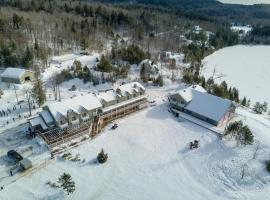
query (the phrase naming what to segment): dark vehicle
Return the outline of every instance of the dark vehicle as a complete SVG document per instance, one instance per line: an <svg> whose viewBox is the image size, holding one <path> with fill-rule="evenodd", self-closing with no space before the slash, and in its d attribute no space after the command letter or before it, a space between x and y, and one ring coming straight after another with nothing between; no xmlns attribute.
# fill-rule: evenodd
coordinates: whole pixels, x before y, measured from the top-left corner
<svg viewBox="0 0 270 200"><path fill-rule="evenodd" d="M17 163L23 159L23 158L19 153L14 150L10 150L9 152L8 150L7 157L16 163Z"/></svg>
<svg viewBox="0 0 270 200"><path fill-rule="evenodd" d="M115 124L111 127L112 130L116 130L114 129L118 128L118 126L119 125Z"/></svg>

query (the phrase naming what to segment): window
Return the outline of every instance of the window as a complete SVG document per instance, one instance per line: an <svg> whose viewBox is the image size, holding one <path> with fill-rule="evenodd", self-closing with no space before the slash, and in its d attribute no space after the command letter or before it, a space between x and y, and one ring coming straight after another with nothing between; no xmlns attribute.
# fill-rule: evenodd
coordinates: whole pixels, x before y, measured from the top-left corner
<svg viewBox="0 0 270 200"><path fill-rule="evenodd" d="M76 119L76 117L74 116L72 116L72 121L75 121Z"/></svg>
<svg viewBox="0 0 270 200"><path fill-rule="evenodd" d="M60 123L60 125L62 125L66 123L65 120L61 120Z"/></svg>
<svg viewBox="0 0 270 200"><path fill-rule="evenodd" d="M88 115L85 113L86 112L82 113L82 117L84 118Z"/></svg>

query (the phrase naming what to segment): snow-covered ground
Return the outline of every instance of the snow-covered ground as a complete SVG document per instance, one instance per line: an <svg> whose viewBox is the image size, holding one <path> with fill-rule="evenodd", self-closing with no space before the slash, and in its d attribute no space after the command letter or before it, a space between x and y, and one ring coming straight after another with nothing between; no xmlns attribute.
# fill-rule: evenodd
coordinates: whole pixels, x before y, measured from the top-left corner
<svg viewBox="0 0 270 200"><path fill-rule="evenodd" d="M183 199L187 200L246 199L268 199L270 190L270 175L266 173L264 161L269 157L270 137L268 133L270 129L270 120L264 116L252 114L249 110L237 108L237 116L250 126L260 147L256 158L252 160L256 145L245 147L235 147L230 141L222 140L212 132L191 123L183 119L175 118L168 111L168 105L165 96L178 85L162 89L154 88L148 88L149 100L156 100L156 106L150 107L142 111L133 114L117 121L120 127L115 130L110 130L110 125L104 129L101 135L95 139L69 151L74 156L79 152L81 160L85 158L85 162L64 161L60 156L51 161L44 161L49 155L45 150L36 151L43 148L38 139L28 141L17 133L18 141L13 142L7 139L16 135L13 131L5 132L0 135L6 145L0 145L1 152L0 179L4 189L0 191L0 200L12 200L18 197L22 200L27 199L115 199L119 200L134 199ZM23 143L23 147L33 143L31 158L37 163L42 161L46 164L35 164L33 171L24 176L16 175L11 178L8 174L8 167L3 160L6 150L16 147L16 143L23 139L27 141ZM55 182L63 172L70 173L76 184L76 192L68 196L59 189L51 188L45 184L48 180ZM95 158L102 147L109 157L105 164L101 165L95 163ZM190 151L187 147L188 143L196 139L200 140L200 148ZM241 168L246 165L246 175L241 179Z"/></svg>
<svg viewBox="0 0 270 200"><path fill-rule="evenodd" d="M257 4L269 4L270 2L269 0L218 0L223 3L236 4L250 5Z"/></svg>
<svg viewBox="0 0 270 200"><path fill-rule="evenodd" d="M220 50L207 57L203 60L204 66L202 70L203 75L208 78L214 75L215 81L219 83L224 80L231 86L235 87L239 89L240 95L242 97L246 96L248 98L254 103L257 101L261 102L266 101L270 104L270 90L269 86L270 80L270 55L269 57L270 46L252 46L236 45L238 46L228 47Z"/></svg>
<svg viewBox="0 0 270 200"><path fill-rule="evenodd" d="M82 65L82 67L86 66L89 68L96 66L97 62L97 58L101 57L100 56L100 54L94 53L90 55L84 55L73 53L69 54L65 54L60 56L55 56L51 59L49 67L46 69L44 73L42 73L42 77L45 82L52 76L52 74L58 73L65 69L72 67L75 60L80 61Z"/></svg>

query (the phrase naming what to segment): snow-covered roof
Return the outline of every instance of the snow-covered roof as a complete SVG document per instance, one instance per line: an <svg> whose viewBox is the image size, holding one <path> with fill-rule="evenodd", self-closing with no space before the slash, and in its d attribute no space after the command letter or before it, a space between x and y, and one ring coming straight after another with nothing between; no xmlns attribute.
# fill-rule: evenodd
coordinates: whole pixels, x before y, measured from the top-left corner
<svg viewBox="0 0 270 200"><path fill-rule="evenodd" d="M48 128L43 120L40 116L36 117L35 117L29 120L30 123L32 127L34 127L38 125L40 125L44 131L45 130Z"/></svg>
<svg viewBox="0 0 270 200"><path fill-rule="evenodd" d="M230 108L232 106L232 102L229 100L218 97L207 93L198 91L193 89L186 89L191 92L192 96L192 100L185 106L185 109L206 117L215 121L219 121Z"/></svg>
<svg viewBox="0 0 270 200"><path fill-rule="evenodd" d="M121 91L122 95L125 95L126 93L133 94L133 91L138 91L139 87L140 88L143 90L145 90L145 89L140 83L136 82L134 82L130 83L124 84L118 87L119 90Z"/></svg>
<svg viewBox="0 0 270 200"><path fill-rule="evenodd" d="M68 112L73 111L71 112L79 113L84 109L88 110L89 111L103 107L96 95L92 94L88 94L68 99L65 99L60 102L56 102L48 105L48 107L51 113L56 120L57 120L62 116L66 117Z"/></svg>
<svg viewBox="0 0 270 200"><path fill-rule="evenodd" d="M42 111L40 114L41 116L44 120L46 124L49 124L54 122L53 118L52 117L48 111L46 110Z"/></svg>
<svg viewBox="0 0 270 200"><path fill-rule="evenodd" d="M115 100L116 100L116 98L118 94L113 90L107 90L109 91L102 92L97 95L97 96L100 101L103 100L107 102L109 102Z"/></svg>
<svg viewBox="0 0 270 200"><path fill-rule="evenodd" d="M1 77L18 78L17 79L21 77L26 71L30 71L28 70L27 70L19 68L7 68L1 75Z"/></svg>
<svg viewBox="0 0 270 200"><path fill-rule="evenodd" d="M192 90L187 88L188 89L181 90L178 92L183 99L187 102L190 102L192 99Z"/></svg>
<svg viewBox="0 0 270 200"><path fill-rule="evenodd" d="M192 89L197 90L197 91L205 93L207 92L202 86L198 85L193 85L188 88Z"/></svg>

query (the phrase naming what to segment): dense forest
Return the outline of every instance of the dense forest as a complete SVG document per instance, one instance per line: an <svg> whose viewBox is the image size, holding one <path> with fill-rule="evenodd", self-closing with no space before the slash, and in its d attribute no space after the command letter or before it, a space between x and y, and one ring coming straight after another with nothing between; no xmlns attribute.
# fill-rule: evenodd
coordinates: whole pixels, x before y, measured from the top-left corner
<svg viewBox="0 0 270 200"><path fill-rule="evenodd" d="M21 65L25 67L32 65L32 60L39 60L44 68L46 67L49 56L76 49L85 50L103 51L107 49L108 42L113 42L116 49L119 40L124 41L124 38L129 38L129 42L140 46L146 51L153 53L163 50L179 50L180 46L179 35L185 34L187 29L195 25L200 25L211 30L215 30L215 24L210 20L192 19L184 14L172 12L166 8L135 6L130 6L134 9L124 7L126 6L97 3L85 1L73 0L7 0L0 2L0 62L2 66L16 66Z"/></svg>
<svg viewBox="0 0 270 200"><path fill-rule="evenodd" d="M134 44L139 46L146 52L150 53L153 59L157 59L158 55L161 51L183 51L186 55L186 61L193 61L198 62L205 56L212 52L211 47L217 49L236 44L240 42L253 43L267 43L270 33L268 25L262 26L264 19L268 19L268 14L260 15L268 10L269 6L253 6L225 5L213 0L184 0L178 1L174 0L164 1L149 0L147 1L135 1L127 4L125 0L109 0L97 1L75 0L2 0L0 4L0 66L22 66L28 68L33 65L33 60L38 61L41 68L45 68L48 64L48 58L52 55L57 55L65 52L78 50L97 51L105 53L108 51L108 46L112 46L116 57L126 57L127 55L123 53L123 45L126 46ZM241 14L249 23L255 23L257 18L261 18L262 24L253 25L255 28L249 36L241 41L238 40L237 34L232 33L229 26L234 17L239 17L238 11L241 13L242 8L246 8L249 13L257 13L255 18ZM180 39L182 35L194 41L198 40L206 42L206 35L190 35L189 32L194 25L199 25L205 30L213 32L209 39L209 43L210 47L205 45L197 46L193 44L188 45ZM234 8L226 12L226 16L221 14L231 7ZM226 20L221 22L224 16ZM216 13L217 17L212 18ZM237 19L242 21L242 17ZM214 8L215 12L211 12ZM250 12L249 9L254 10Z"/></svg>
<svg viewBox="0 0 270 200"><path fill-rule="evenodd" d="M223 4L215 0L165 0L167 1L159 0L136 0L131 2L135 4L147 5L165 7L173 9L177 12L184 12L188 16L194 18L217 20L221 22L231 23L232 22L237 22L248 23L254 25L259 24L266 25L270 25L270 5L252 5L246 6L248 5L228 4ZM115 3L122 3L122 4L126 3L130 5L130 0L96 0L100 2Z"/></svg>

